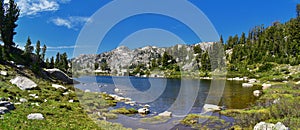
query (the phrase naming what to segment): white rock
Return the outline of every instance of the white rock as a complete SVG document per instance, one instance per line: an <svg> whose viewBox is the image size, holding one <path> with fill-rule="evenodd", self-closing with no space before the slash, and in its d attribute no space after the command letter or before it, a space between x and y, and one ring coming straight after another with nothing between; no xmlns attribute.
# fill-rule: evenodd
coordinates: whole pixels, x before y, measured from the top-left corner
<svg viewBox="0 0 300 130"><path fill-rule="evenodd" d="M52 84L52 86L53 88L66 90L66 88L64 86L56 84Z"/></svg>
<svg viewBox="0 0 300 130"><path fill-rule="evenodd" d="M33 105L37 106L41 106L37 103L31 103L32 107Z"/></svg>
<svg viewBox="0 0 300 130"><path fill-rule="evenodd" d="M36 95L38 94L29 94L29 96L34 97L38 96Z"/></svg>
<svg viewBox="0 0 300 130"><path fill-rule="evenodd" d="M120 89L116 88L113 90L117 93L121 92L120 91Z"/></svg>
<svg viewBox="0 0 300 130"><path fill-rule="evenodd" d="M36 83L35 83L31 80L25 77L19 76L18 76L15 78L10 80L11 83L14 84L22 90L27 90L32 89L38 86L37 85Z"/></svg>
<svg viewBox="0 0 300 130"><path fill-rule="evenodd" d="M263 85L262 83L263 88L262 89L264 90L269 88L273 85L264 83Z"/></svg>
<svg viewBox="0 0 300 130"><path fill-rule="evenodd" d="M172 112L166 111L165 112L158 114L158 116L169 117L173 116L172 115Z"/></svg>
<svg viewBox="0 0 300 130"><path fill-rule="evenodd" d="M24 98L20 98L19 102L20 101L22 103L28 102L28 100Z"/></svg>
<svg viewBox="0 0 300 130"><path fill-rule="evenodd" d="M254 83L258 81L255 79L249 79L249 81L248 79L249 83Z"/></svg>
<svg viewBox="0 0 300 130"><path fill-rule="evenodd" d="M141 114L146 114L150 113L150 110L147 108L140 108L139 110L138 108L138 113Z"/></svg>
<svg viewBox="0 0 300 130"><path fill-rule="evenodd" d="M273 129L278 130L288 130L289 128L285 126L285 125L280 122L278 122L275 124L275 128Z"/></svg>
<svg viewBox="0 0 300 130"><path fill-rule="evenodd" d="M143 107L147 108L150 108L150 105L147 104Z"/></svg>
<svg viewBox="0 0 300 130"><path fill-rule="evenodd" d="M68 95L70 93L68 92L64 92L63 95Z"/></svg>
<svg viewBox="0 0 300 130"><path fill-rule="evenodd" d="M243 83L242 86L245 87L253 87L253 84L247 83Z"/></svg>
<svg viewBox="0 0 300 130"><path fill-rule="evenodd" d="M9 112L9 109L6 107L0 107L0 114L4 114Z"/></svg>
<svg viewBox="0 0 300 130"><path fill-rule="evenodd" d="M7 71L0 71L0 74L3 76L7 76L7 74L8 76Z"/></svg>
<svg viewBox="0 0 300 130"><path fill-rule="evenodd" d="M300 84L300 81L296 82L297 86L298 85Z"/></svg>
<svg viewBox="0 0 300 130"><path fill-rule="evenodd" d="M33 114L29 114L27 117L27 119L32 120L44 120L44 116L40 113L31 113Z"/></svg>
<svg viewBox="0 0 300 130"><path fill-rule="evenodd" d="M216 105L210 104L205 104L203 107L203 111L205 112L209 112L220 111L221 109L221 107Z"/></svg>
<svg viewBox="0 0 300 130"><path fill-rule="evenodd" d="M87 90L86 88L85 93L87 93L91 92L88 88Z"/></svg>
<svg viewBox="0 0 300 130"><path fill-rule="evenodd" d="M254 92L253 90L253 95L257 97L258 97L263 93L259 90L255 90Z"/></svg>
<svg viewBox="0 0 300 130"><path fill-rule="evenodd" d="M67 102L73 103L74 101L75 100L70 100Z"/></svg>

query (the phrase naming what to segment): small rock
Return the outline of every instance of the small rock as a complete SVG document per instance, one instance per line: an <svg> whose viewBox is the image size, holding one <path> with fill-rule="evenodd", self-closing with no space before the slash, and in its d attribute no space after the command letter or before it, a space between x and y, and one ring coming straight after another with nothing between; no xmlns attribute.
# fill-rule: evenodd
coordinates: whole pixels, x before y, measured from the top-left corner
<svg viewBox="0 0 300 130"><path fill-rule="evenodd" d="M299 81L295 83L298 85L300 85L300 81Z"/></svg>
<svg viewBox="0 0 300 130"><path fill-rule="evenodd" d="M275 128L273 129L278 130L288 130L289 128L285 126L285 125L280 122L278 122L275 124Z"/></svg>
<svg viewBox="0 0 300 130"><path fill-rule="evenodd" d="M273 85L264 83L263 85L262 83L263 88L262 89L264 90L269 88Z"/></svg>
<svg viewBox="0 0 300 130"><path fill-rule="evenodd" d="M5 107L0 107L0 114L4 114L9 112L9 109Z"/></svg>
<svg viewBox="0 0 300 130"><path fill-rule="evenodd" d="M31 113L33 114L29 114L27 117L27 119L32 120L44 120L44 116L40 113Z"/></svg>
<svg viewBox="0 0 300 130"><path fill-rule="evenodd" d="M166 111L165 112L158 114L158 116L169 117L173 116L172 115L172 112Z"/></svg>
<svg viewBox="0 0 300 130"><path fill-rule="evenodd" d="M249 81L248 79L249 83L254 83L258 81L255 79L249 79Z"/></svg>
<svg viewBox="0 0 300 130"><path fill-rule="evenodd" d="M247 83L243 83L242 86L245 87L253 87L253 84Z"/></svg>
<svg viewBox="0 0 300 130"><path fill-rule="evenodd" d="M143 107L146 108L150 108L150 105L147 104Z"/></svg>
<svg viewBox="0 0 300 130"><path fill-rule="evenodd" d="M11 83L14 84L22 90L29 90L34 88L37 87L37 84L35 83L31 80L26 77L18 76L15 78L10 80Z"/></svg>
<svg viewBox="0 0 300 130"><path fill-rule="evenodd" d="M139 110L138 108L138 113L141 114L149 114L150 112L151 111L147 108L140 108Z"/></svg>
<svg viewBox="0 0 300 130"><path fill-rule="evenodd" d="M28 102L28 100L24 98L20 98L19 102L20 101L22 103Z"/></svg>
<svg viewBox="0 0 300 130"><path fill-rule="evenodd" d="M281 81L284 83L288 83L288 81Z"/></svg>
<svg viewBox="0 0 300 130"><path fill-rule="evenodd" d="M31 103L31 105L40 106L38 103Z"/></svg>
<svg viewBox="0 0 300 130"><path fill-rule="evenodd" d="M211 112L218 111L222 110L220 106L215 105L211 104L205 104L203 107L203 111L206 112Z"/></svg>
<svg viewBox="0 0 300 130"><path fill-rule="evenodd" d="M75 100L70 100L67 102L73 103L74 101Z"/></svg>
<svg viewBox="0 0 300 130"><path fill-rule="evenodd" d="M120 89L116 88L113 90L117 93L121 92L120 91Z"/></svg>
<svg viewBox="0 0 300 130"><path fill-rule="evenodd" d="M56 84L52 84L52 86L53 88L66 90L66 88L64 86Z"/></svg>
<svg viewBox="0 0 300 130"><path fill-rule="evenodd" d="M64 92L63 95L68 95L70 93L68 92Z"/></svg>
<svg viewBox="0 0 300 130"><path fill-rule="evenodd" d="M44 102L47 102L49 100L45 99L44 98Z"/></svg>
<svg viewBox="0 0 300 130"><path fill-rule="evenodd" d="M263 93L259 90L255 90L254 92L253 90L253 95L257 97L258 97Z"/></svg>
<svg viewBox="0 0 300 130"><path fill-rule="evenodd" d="M91 92L88 88L87 90L86 88L85 93L87 93Z"/></svg>
<svg viewBox="0 0 300 130"><path fill-rule="evenodd" d="M9 110L14 110L15 109L14 104L8 101L0 101L0 107L5 107Z"/></svg>
<svg viewBox="0 0 300 130"><path fill-rule="evenodd" d="M7 71L0 71L0 74L3 76L7 76L7 74L8 76Z"/></svg>

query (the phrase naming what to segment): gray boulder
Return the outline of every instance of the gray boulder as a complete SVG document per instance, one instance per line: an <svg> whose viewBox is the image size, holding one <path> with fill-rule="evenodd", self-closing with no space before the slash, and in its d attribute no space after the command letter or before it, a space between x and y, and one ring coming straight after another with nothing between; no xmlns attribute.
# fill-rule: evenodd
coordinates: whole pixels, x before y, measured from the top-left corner
<svg viewBox="0 0 300 130"><path fill-rule="evenodd" d="M75 83L76 84L80 82L74 80L71 78L66 74L62 71L58 69L47 69L45 70L48 76L49 77L54 80L58 80L64 83L69 84L73 84Z"/></svg>
<svg viewBox="0 0 300 130"><path fill-rule="evenodd" d="M4 114L9 112L8 108L4 107L0 107L0 115Z"/></svg>
<svg viewBox="0 0 300 130"><path fill-rule="evenodd" d="M27 117L28 120L44 120L44 116L40 113L31 113L33 114L29 114Z"/></svg>
<svg viewBox="0 0 300 130"><path fill-rule="evenodd" d="M14 110L15 109L14 104L8 101L0 101L0 107L5 107L9 110Z"/></svg>
<svg viewBox="0 0 300 130"><path fill-rule="evenodd" d="M35 83L31 80L25 77L19 76L18 76L15 78L10 80L10 82L18 87L22 90L29 90L37 87L37 84Z"/></svg>
<svg viewBox="0 0 300 130"><path fill-rule="evenodd" d="M288 130L289 128L285 126L285 125L280 122L277 122L275 125L275 130Z"/></svg>

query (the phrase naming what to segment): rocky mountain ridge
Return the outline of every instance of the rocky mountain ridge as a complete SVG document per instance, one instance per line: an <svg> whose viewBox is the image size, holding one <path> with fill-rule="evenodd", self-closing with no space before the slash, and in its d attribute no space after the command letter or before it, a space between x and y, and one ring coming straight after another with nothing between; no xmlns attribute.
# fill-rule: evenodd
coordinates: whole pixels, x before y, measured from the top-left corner
<svg viewBox="0 0 300 130"><path fill-rule="evenodd" d="M146 71L150 69L152 65L153 60L160 60L163 56L165 52L170 55L171 55L181 69L185 71L192 71L197 68L197 62L195 58L198 54L194 54L193 48L199 44L202 50L208 50L213 43L214 42L204 42L206 43L201 43L190 45L178 44L174 46L168 47L162 47L148 46L131 50L127 47L123 46L119 46L119 47L111 51L99 54L88 55L84 55L84 54L72 59L73 72L77 72L82 73L90 72L109 73L113 75L117 75L122 76L128 73L133 72L136 67L142 65L142 69ZM167 61L170 62L172 61Z"/></svg>

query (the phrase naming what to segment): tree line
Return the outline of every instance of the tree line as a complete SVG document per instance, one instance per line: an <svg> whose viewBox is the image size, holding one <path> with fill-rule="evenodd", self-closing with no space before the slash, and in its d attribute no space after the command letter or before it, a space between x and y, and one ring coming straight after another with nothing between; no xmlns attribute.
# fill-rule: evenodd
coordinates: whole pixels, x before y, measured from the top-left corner
<svg viewBox="0 0 300 130"><path fill-rule="evenodd" d="M66 72L68 71L69 67L67 54L65 53L61 54L57 53L56 58L55 60L54 57L49 58L46 58L46 54L47 46L44 44L41 48L41 43L39 40L36 42L35 49L32 43L30 38L29 36L23 50L18 49L14 41L13 42L14 36L15 35L16 35L15 29L18 25L16 23L18 20L20 14L20 10L14 0L9 0L9 2L5 4L4 0L0 0L0 36L1 34L0 40L5 44L2 46L0 46L0 62L9 61L7 60L12 60L16 62L21 63L30 67L34 72L39 73L42 67L43 68L58 68Z"/></svg>

